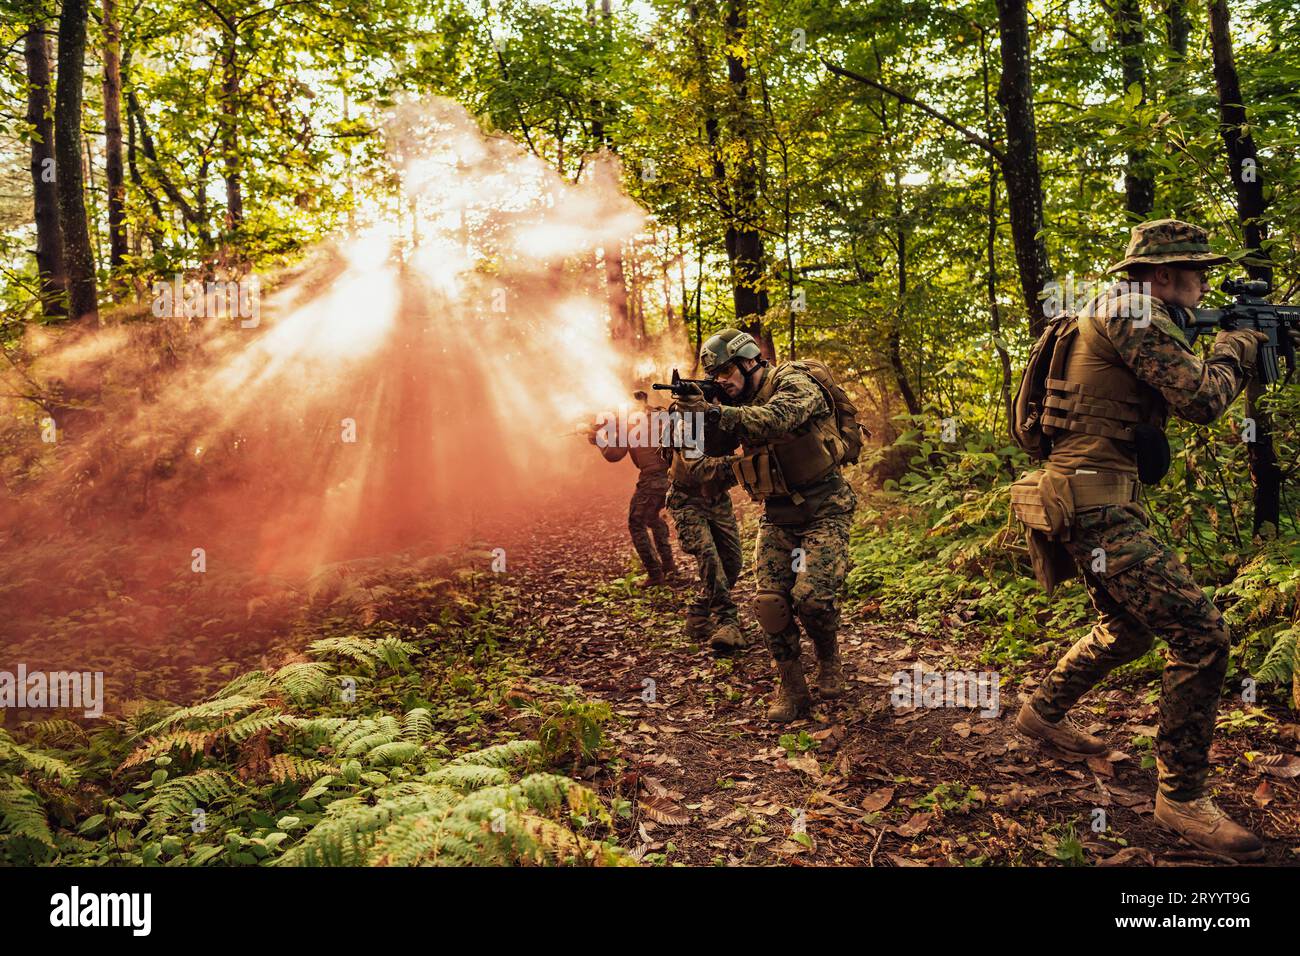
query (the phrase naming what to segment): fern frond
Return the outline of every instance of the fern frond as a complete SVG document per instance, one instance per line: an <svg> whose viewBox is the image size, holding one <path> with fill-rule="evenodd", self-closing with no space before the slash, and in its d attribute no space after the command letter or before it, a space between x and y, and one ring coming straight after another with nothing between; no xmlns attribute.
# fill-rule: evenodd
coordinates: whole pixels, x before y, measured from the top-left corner
<svg viewBox="0 0 1300 956"><path fill-rule="evenodd" d="M226 774L214 770L206 769L189 775L166 781L157 787L153 795L140 807L142 812L150 815L149 827L156 830L159 825L188 814L197 807L202 806L206 808L235 796L240 790L239 786Z"/></svg>
<svg viewBox="0 0 1300 956"><path fill-rule="evenodd" d="M495 767L472 764L452 764L423 776L422 781L432 784L449 786L461 792L509 783L510 779L509 775L505 770Z"/></svg>
<svg viewBox="0 0 1300 956"><path fill-rule="evenodd" d="M323 761L303 758L288 754L278 754L271 757L267 766L269 776L275 783L294 782L316 779L327 774L337 773L339 769Z"/></svg>
<svg viewBox="0 0 1300 956"><path fill-rule="evenodd" d="M300 843L286 851L278 865L316 865L353 866L363 864L378 833L393 821L414 814L445 814L460 797L451 789L426 787L422 792L394 799L385 799L376 805L365 805L343 800L330 804L325 818L309 831Z"/></svg>
<svg viewBox="0 0 1300 956"><path fill-rule="evenodd" d="M236 694L229 697L210 700L189 707L181 708L172 712L147 728L147 732L153 734L190 722L209 723L216 719L226 717L266 705L265 699Z"/></svg>
<svg viewBox="0 0 1300 956"><path fill-rule="evenodd" d="M266 696L272 688L271 676L262 670L255 670L239 675L214 694L211 699L225 699L237 696L258 698Z"/></svg>
<svg viewBox="0 0 1300 956"><path fill-rule="evenodd" d="M1295 665L1297 644L1297 629L1290 628L1277 632L1274 636L1274 641L1262 662L1252 675L1257 681L1268 684L1285 682L1291 679Z"/></svg>
<svg viewBox="0 0 1300 956"><path fill-rule="evenodd" d="M78 778L78 771L69 764L64 761L19 743L6 732L0 728L0 760L12 760L18 762L25 769L34 771L49 779L56 779L65 786L73 785Z"/></svg>
<svg viewBox="0 0 1300 956"><path fill-rule="evenodd" d="M0 777L0 830L12 837L23 837L53 848L54 841L45 812L36 793L26 786L18 777Z"/></svg>
<svg viewBox="0 0 1300 956"><path fill-rule="evenodd" d="M281 689L292 699L297 702L323 699L332 695L335 688L333 681L333 667L329 664L317 661L288 664L276 671L272 679L273 684Z"/></svg>
<svg viewBox="0 0 1300 956"><path fill-rule="evenodd" d="M375 766L397 766L407 763L423 752L423 747L415 743L404 741L392 741L380 745L370 750L366 753L367 762Z"/></svg>
<svg viewBox="0 0 1300 956"><path fill-rule="evenodd" d="M150 740L127 757L118 768L119 772L152 760L179 748L195 754L205 749L211 739L211 734L203 731L175 731Z"/></svg>
<svg viewBox="0 0 1300 956"><path fill-rule="evenodd" d="M408 712L404 718L401 733L402 738L411 741L424 741L433 735L434 729L431 714L427 708L415 708Z"/></svg>
<svg viewBox="0 0 1300 956"><path fill-rule="evenodd" d="M535 740L517 740L487 747L458 757L451 761L449 765L459 765L470 764L506 768L518 767L539 760L541 756L541 744Z"/></svg>

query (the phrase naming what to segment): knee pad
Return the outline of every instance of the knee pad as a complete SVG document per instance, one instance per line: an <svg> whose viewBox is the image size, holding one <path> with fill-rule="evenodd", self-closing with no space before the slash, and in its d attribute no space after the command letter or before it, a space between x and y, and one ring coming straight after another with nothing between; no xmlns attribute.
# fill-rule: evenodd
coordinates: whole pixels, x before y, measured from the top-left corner
<svg viewBox="0 0 1300 956"><path fill-rule="evenodd" d="M761 627L766 633L774 635L783 633L791 623L791 605L783 592L772 590L759 590L753 602L754 611Z"/></svg>

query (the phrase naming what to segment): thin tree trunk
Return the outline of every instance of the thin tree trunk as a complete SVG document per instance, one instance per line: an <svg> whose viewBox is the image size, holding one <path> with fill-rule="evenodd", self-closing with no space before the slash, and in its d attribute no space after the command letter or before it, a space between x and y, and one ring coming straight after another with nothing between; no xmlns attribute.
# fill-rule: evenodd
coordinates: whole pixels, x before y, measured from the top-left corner
<svg viewBox="0 0 1300 956"><path fill-rule="evenodd" d="M55 138L50 96L51 81L48 38L42 25L32 24L25 38L25 56L28 84L27 121L33 129L30 158L36 238L35 251L43 315L48 319L63 317L67 312L65 296L67 289L62 232L60 227L54 151Z"/></svg>
<svg viewBox="0 0 1300 956"><path fill-rule="evenodd" d="M121 78L120 67L121 51L120 28L117 17L117 0L103 0L103 26L105 37L102 87L104 99L107 207L110 249L109 265L114 271L121 266L127 251L124 199L125 195L121 114Z"/></svg>
<svg viewBox="0 0 1300 956"><path fill-rule="evenodd" d="M1215 80L1218 93L1221 124L1220 129L1225 145L1231 178L1236 192L1238 216L1243 228L1245 247L1251 251L1245 262L1251 277L1272 284L1272 267L1262 243L1267 239L1267 225L1263 219L1266 207L1261 173L1242 95L1231 42L1229 13L1225 0L1209 0L1209 21ZM1246 391L1246 415L1255 421L1255 441L1247 445L1254 484L1254 528L1257 534L1266 523L1276 530L1280 520L1282 476L1273 442L1271 416L1258 403L1264 387L1254 379Z"/></svg>
<svg viewBox="0 0 1300 956"><path fill-rule="evenodd" d="M220 121L223 177L225 182L227 201L227 226L229 230L236 230L243 224L244 216L242 189L242 165L238 132L240 80L237 58L238 33L234 24L229 24L225 31L221 57L222 63L222 97L220 107Z"/></svg>
<svg viewBox="0 0 1300 956"><path fill-rule="evenodd" d="M1031 338L1037 338L1045 323L1044 305L1041 296L1053 276L1042 232L1044 222L1041 181L1035 127L1030 45L1027 21L1027 0L997 0L1001 41L1002 73L997 96L1004 115L1007 143L1002 169L1007 186L1009 215L1022 292L1028 313Z"/></svg>
<svg viewBox="0 0 1300 956"><path fill-rule="evenodd" d="M96 278L83 192L82 157L81 147L82 91L88 14L87 0L64 0L59 18L57 91L54 116L56 169L60 223L64 240L64 256L68 283L69 315L75 319L90 317L98 321Z"/></svg>
<svg viewBox="0 0 1300 956"><path fill-rule="evenodd" d="M896 235L898 304L894 322L890 330L888 345L889 360L899 389L909 413L914 416L921 415L921 406L910 384L902 355L901 344L902 326L905 314L908 278L907 239L906 230L900 227ZM901 188L899 172L894 173L896 198ZM901 201L896 211L900 224L902 220Z"/></svg>
<svg viewBox="0 0 1300 956"><path fill-rule="evenodd" d="M1141 103L1146 102L1146 80L1142 49L1145 37L1139 0L1118 0L1115 11L1120 50L1123 82L1125 93L1136 84L1142 92ZM1126 208L1130 216L1138 220L1149 220L1154 204L1155 185L1146 151L1136 144L1128 150L1125 176Z"/></svg>
<svg viewBox="0 0 1300 956"><path fill-rule="evenodd" d="M762 319L770 306L766 286L764 244L757 225L760 216L757 166L755 156L755 136L749 100L748 71L740 52L745 42L748 25L747 0L729 0L726 24L728 78L734 102L733 132L740 145L735 178L733 219L728 225L727 238L733 265L733 299L737 322L763 344L765 336Z"/></svg>
<svg viewBox="0 0 1300 956"><path fill-rule="evenodd" d="M1000 310L997 298L996 244L998 222L997 211L997 169L996 158L989 154L987 164L988 183L986 257L986 286L990 317L990 327L993 343L999 357L1002 375L1000 391L1009 434L1013 425L1012 368L1009 353L1004 343L1002 331ZM986 35L980 27L980 44L983 85L984 128L992 130L992 117Z"/></svg>
<svg viewBox="0 0 1300 956"><path fill-rule="evenodd" d="M1167 42L1177 58L1181 60L1187 57L1190 29L1190 25L1186 9L1187 0L1168 0L1165 6L1165 12L1167 19Z"/></svg>

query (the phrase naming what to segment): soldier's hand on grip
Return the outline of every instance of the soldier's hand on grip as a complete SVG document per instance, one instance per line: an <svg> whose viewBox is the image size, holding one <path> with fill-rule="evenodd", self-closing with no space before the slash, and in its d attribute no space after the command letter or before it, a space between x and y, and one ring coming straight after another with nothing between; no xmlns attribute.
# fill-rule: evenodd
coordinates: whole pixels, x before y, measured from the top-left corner
<svg viewBox="0 0 1300 956"><path fill-rule="evenodd" d="M706 411L711 405L705 398L703 390L696 385L688 383L683 383L678 391L674 406L680 413L687 414Z"/></svg>
<svg viewBox="0 0 1300 956"><path fill-rule="evenodd" d="M1213 351L1223 354L1229 354L1236 358L1240 366L1248 372L1253 372L1259 346L1269 340L1267 334L1256 330L1247 329L1222 330L1216 336Z"/></svg>

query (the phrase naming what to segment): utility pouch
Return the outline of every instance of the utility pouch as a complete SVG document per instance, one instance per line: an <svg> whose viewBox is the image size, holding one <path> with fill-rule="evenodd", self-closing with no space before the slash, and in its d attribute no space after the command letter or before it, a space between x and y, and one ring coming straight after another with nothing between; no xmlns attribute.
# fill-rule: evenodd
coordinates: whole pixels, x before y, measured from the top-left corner
<svg viewBox="0 0 1300 956"><path fill-rule="evenodd" d="M732 462L732 470L737 480L756 501L769 497L789 494L789 490L780 472L775 459L768 447L763 447L751 454L743 456Z"/></svg>
<svg viewBox="0 0 1300 956"><path fill-rule="evenodd" d="M1143 485L1157 485L1168 472L1171 462L1171 452L1167 437L1163 429L1149 424L1138 424L1134 426L1136 460L1139 478Z"/></svg>
<svg viewBox="0 0 1300 956"><path fill-rule="evenodd" d="M1011 486L1011 505L1014 514L1028 529L1039 532L1049 538L1062 541L1069 540L1075 509L1073 494L1068 476L1045 470L1036 470L1030 472Z"/></svg>

